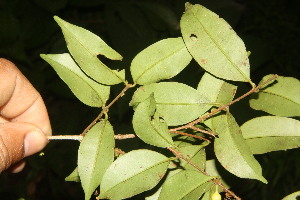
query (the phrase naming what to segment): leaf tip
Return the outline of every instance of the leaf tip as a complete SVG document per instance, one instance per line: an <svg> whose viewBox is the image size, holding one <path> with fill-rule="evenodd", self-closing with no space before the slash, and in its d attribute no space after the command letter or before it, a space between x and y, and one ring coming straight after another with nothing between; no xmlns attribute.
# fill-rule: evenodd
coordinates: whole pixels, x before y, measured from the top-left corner
<svg viewBox="0 0 300 200"><path fill-rule="evenodd" d="M193 5L189 2L186 2L185 5L185 11L189 10Z"/></svg>
<svg viewBox="0 0 300 200"><path fill-rule="evenodd" d="M59 17L55 15L53 18L56 22L60 21L62 19L60 18Z"/></svg>

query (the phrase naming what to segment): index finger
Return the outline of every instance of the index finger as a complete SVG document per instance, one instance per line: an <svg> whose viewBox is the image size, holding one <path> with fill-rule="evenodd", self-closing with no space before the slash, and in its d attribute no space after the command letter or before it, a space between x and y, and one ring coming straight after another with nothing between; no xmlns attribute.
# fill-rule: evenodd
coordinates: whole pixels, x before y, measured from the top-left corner
<svg viewBox="0 0 300 200"><path fill-rule="evenodd" d="M27 79L19 70L15 65L6 59L0 58L0 118L13 122L24 122L32 124L39 128L48 135L51 135L51 126L46 107L43 100L41 96L38 92L31 84Z"/></svg>

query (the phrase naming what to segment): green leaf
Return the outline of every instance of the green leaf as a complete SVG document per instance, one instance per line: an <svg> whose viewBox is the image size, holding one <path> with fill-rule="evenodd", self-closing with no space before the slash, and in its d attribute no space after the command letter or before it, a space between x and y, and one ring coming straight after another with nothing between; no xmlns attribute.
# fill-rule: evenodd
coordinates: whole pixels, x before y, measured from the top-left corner
<svg viewBox="0 0 300 200"><path fill-rule="evenodd" d="M245 178L256 179L261 181L267 184L267 180L262 176L262 170L260 165L253 155L245 140L242 135L240 128L231 114L228 113L217 116L213 118L215 124L217 124L215 132L217 132L219 137L215 139L214 148L216 156L218 160L225 169L235 175L241 178Z"/></svg>
<svg viewBox="0 0 300 200"><path fill-rule="evenodd" d="M298 148L300 145L300 121L293 119L284 117L274 116L265 116L261 117L258 117L250 120L245 123L241 126L242 134L251 150L254 154L261 154L273 151L284 150L294 148Z"/></svg>
<svg viewBox="0 0 300 200"><path fill-rule="evenodd" d="M211 193L213 192L209 191L207 192L203 193L205 194L199 199L202 200L211 200L210 196L211 198Z"/></svg>
<svg viewBox="0 0 300 200"><path fill-rule="evenodd" d="M76 167L70 175L65 178L65 181L69 181L80 182L80 179L78 171L78 167Z"/></svg>
<svg viewBox="0 0 300 200"><path fill-rule="evenodd" d="M145 200L158 200L162 187L160 187L154 194L150 194L152 195L146 197Z"/></svg>
<svg viewBox="0 0 300 200"><path fill-rule="evenodd" d="M173 146L173 142L168 130L168 127L164 120L158 116L155 112L155 108L156 106L154 98L152 93L149 98L139 104L136 109L133 116L133 120L132 121L134 130L138 137L144 141L144 142L155 146L162 147L168 147Z"/></svg>
<svg viewBox="0 0 300 200"><path fill-rule="evenodd" d="M201 95L205 96L210 99L211 102L214 102L225 105L229 103L233 100L234 97L237 89L237 86L234 85L226 82L220 79L216 78L208 73L206 73L202 76L201 80L198 85L197 89L200 93Z"/></svg>
<svg viewBox="0 0 300 200"><path fill-rule="evenodd" d="M187 157L190 161L204 170L205 166L206 156L204 148L205 145L189 145L191 146L187 146L180 148L180 152L181 152L183 156ZM183 159L179 159L179 162L176 162L172 161L169 166L169 170L166 176L167 181L171 176L172 176L184 170L197 170ZM152 195L146 198L146 200L157 200L159 197L161 190L165 183L165 181L160 188Z"/></svg>
<svg viewBox="0 0 300 200"><path fill-rule="evenodd" d="M106 119L105 121L101 121L94 125L87 133L83 139L80 145L78 153L78 170L83 188L85 193L85 200L89 199L96 188L98 187L107 168L110 166L114 159L114 148L115 144L114 137L114 132L112 126Z"/></svg>
<svg viewBox="0 0 300 200"><path fill-rule="evenodd" d="M142 51L133 59L130 70L133 78L134 82L141 85L157 82L163 79L168 79L173 77L182 71L190 62L192 58L187 49L181 37L179 38L170 38L162 40L153 44Z"/></svg>
<svg viewBox="0 0 300 200"><path fill-rule="evenodd" d="M163 177L167 169L170 162L167 157L159 153L153 151L140 149L132 151L120 157L108 168L103 177L100 187L100 198L117 199L124 199L135 195L145 191L153 188Z"/></svg>
<svg viewBox="0 0 300 200"><path fill-rule="evenodd" d="M74 94L80 101L89 106L96 107L102 107L106 102L109 97L110 90L110 86L105 86L98 83L87 77L80 69L68 53L63 54L41 54L41 57L53 67L56 72L60 77L69 87Z"/></svg>
<svg viewBox="0 0 300 200"><path fill-rule="evenodd" d="M300 116L300 82L297 78L279 76L273 83L268 85L264 87L257 93L251 95L250 104L251 108L264 111L273 115L284 116ZM264 82L274 75L271 74L264 77L260 83Z"/></svg>
<svg viewBox="0 0 300 200"><path fill-rule="evenodd" d="M282 200L298 200L300 196L300 191L296 191L298 192L295 192L283 198Z"/></svg>
<svg viewBox="0 0 300 200"><path fill-rule="evenodd" d="M154 93L154 97L156 102L156 106L157 112L166 122L169 126L185 124L199 117L211 107L210 102L206 97L200 95L198 91L191 87L181 83L173 82L163 82L159 83L155 83L138 88L134 94L130 104L135 107L136 106L150 96L151 93Z"/></svg>
<svg viewBox="0 0 300 200"><path fill-rule="evenodd" d="M162 190L159 197L159 200L164 200L168 199L177 200L198 200L201 195L205 192L209 190L213 184L212 182L207 182L213 178L205 175L198 171L190 170L184 170L167 179L164 183L162 187Z"/></svg>
<svg viewBox="0 0 300 200"><path fill-rule="evenodd" d="M186 6L186 10L181 19L180 23L182 35L187 48L193 57L199 64L203 68L210 73L220 78L236 81L251 82L250 77L250 67L247 52L244 43L237 35L228 23L213 12L198 4L194 5L187 3Z"/></svg>
<svg viewBox="0 0 300 200"><path fill-rule="evenodd" d="M189 160L200 168L204 170L205 169L206 155L204 147L205 145L192 145L188 146L182 147L181 146L180 151L182 154L184 156L189 159ZM183 159L180 159L180 165L183 169L190 170L197 170Z"/></svg>
<svg viewBox="0 0 300 200"><path fill-rule="evenodd" d="M205 164L205 168L206 174L207 172L210 176L219 177L221 178L221 182L228 188L230 188L229 184L226 182L224 180L220 173L220 171L217 167L217 164L215 159L210 159L212 160L207 160Z"/></svg>
<svg viewBox="0 0 300 200"><path fill-rule="evenodd" d="M87 30L77 26L69 23L56 16L54 18L55 20L61 28L63 33L69 50L71 54L79 65L83 71L95 80L103 84L110 85L117 84L121 82L125 82L125 70L119 71L110 69L97 58L98 55L103 55L108 58L114 60L121 60L122 56L115 51L104 42L101 38Z"/></svg>

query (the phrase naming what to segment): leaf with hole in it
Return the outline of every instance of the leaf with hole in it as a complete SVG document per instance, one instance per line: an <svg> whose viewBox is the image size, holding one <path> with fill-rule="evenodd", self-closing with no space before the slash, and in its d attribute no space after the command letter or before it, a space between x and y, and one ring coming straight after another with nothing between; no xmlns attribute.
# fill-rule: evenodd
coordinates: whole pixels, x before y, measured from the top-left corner
<svg viewBox="0 0 300 200"><path fill-rule="evenodd" d="M210 189L213 184L213 183L209 181L215 177L213 177L207 176L198 171L192 170L183 170L173 176L168 178L164 183L162 187L162 189L158 199L161 200L169 199L176 200L198 200L201 195Z"/></svg>
<svg viewBox="0 0 300 200"><path fill-rule="evenodd" d="M162 147L168 147L173 146L173 142L168 130L168 127L164 120L161 118L159 116L155 111L156 111L156 106L154 98L152 93L145 101L144 101L139 104L136 109L133 116L133 120L132 121L134 130L138 137L144 141L144 142L155 146Z"/></svg>
<svg viewBox="0 0 300 200"><path fill-rule="evenodd" d="M215 130L218 134L218 138L215 139L214 148L215 153L218 160L225 169L235 175L241 178L245 178L256 179L262 181L263 183L267 183L267 181L262 175L262 169L260 165L253 155L245 140L242 135L240 128L231 114L227 112L227 114L218 115L213 118L214 121L217 125Z"/></svg>
<svg viewBox="0 0 300 200"><path fill-rule="evenodd" d="M220 78L236 81L251 82L250 77L250 68L248 56L244 43L237 35L229 24L223 19L211 11L200 5L192 5L186 2L186 9L181 19L180 24L182 35L187 48L193 57L199 64L203 68L210 73Z"/></svg>
<svg viewBox="0 0 300 200"><path fill-rule="evenodd" d="M85 194L85 200L89 199L94 191L99 185L106 170L110 166L114 159L114 148L115 144L113 127L111 125L107 120L103 120L94 125L87 133L81 142L78 152L78 170L82 186L84 190Z"/></svg>
<svg viewBox="0 0 300 200"><path fill-rule="evenodd" d="M162 179L165 174L167 169L170 162L169 158L159 153L153 151L140 149L132 151L120 157L112 163L105 173L102 180L100 187L100 193L99 197L106 199L124 199L135 195L148 190L152 189Z"/></svg>
<svg viewBox="0 0 300 200"><path fill-rule="evenodd" d="M143 101L150 96L151 93L154 93L154 97L156 102L156 106L157 112L166 122L170 126L176 125L180 125L191 121L199 117L211 107L210 101L205 97L200 95L198 91L191 87L181 83L173 82L162 82L160 83L155 83L148 85L142 86L136 90L130 103L132 106L136 107L139 103Z"/></svg>
<svg viewBox="0 0 300 200"><path fill-rule="evenodd" d="M152 83L157 82L163 79L168 79L173 77L182 71L190 62L192 58L187 49L181 37L179 38L170 38L162 40L153 44L142 51L133 59L130 69L134 82L138 84L143 85Z"/></svg>
<svg viewBox="0 0 300 200"><path fill-rule="evenodd" d="M74 94L80 101L89 106L95 107L99 107L103 106L106 102L109 96L110 91L110 87L102 85L94 81L86 76L80 69L69 54L65 53L66 54L41 54L41 57L51 65L60 77L69 87Z"/></svg>
<svg viewBox="0 0 300 200"><path fill-rule="evenodd" d="M264 116L262 117L258 117L250 120L245 123L241 126L242 133L253 154L261 154L273 151L283 150L300 147L300 121L293 119L284 117L274 116Z"/></svg>
<svg viewBox="0 0 300 200"><path fill-rule="evenodd" d="M250 103L250 107L256 110L260 110L264 111L273 115L284 116L300 116L300 82L297 78L279 76L275 81L263 87L259 92L260 93L255 93L251 95ZM260 83L263 83L275 75L270 74L264 77L263 78Z"/></svg>
<svg viewBox="0 0 300 200"><path fill-rule="evenodd" d="M78 167L76 167L70 175L65 178L65 181L67 181L80 182L80 179L78 171Z"/></svg>
<svg viewBox="0 0 300 200"><path fill-rule="evenodd" d="M98 55L102 55L112 60L121 60L122 56L106 44L101 38L89 31L85 29L69 23L56 16L54 18L55 20L61 28L65 38L67 45L69 51L83 71L95 80L100 83L108 85L112 85L117 84L121 82L125 82L125 70L119 71L110 69L97 58Z"/></svg>
<svg viewBox="0 0 300 200"><path fill-rule="evenodd" d="M214 102L220 104L225 105L229 103L233 100L234 97L237 89L237 86L234 85L217 78L213 76L208 73L205 73L202 77L198 85L197 89L203 97L204 96L205 96L210 99L211 102Z"/></svg>

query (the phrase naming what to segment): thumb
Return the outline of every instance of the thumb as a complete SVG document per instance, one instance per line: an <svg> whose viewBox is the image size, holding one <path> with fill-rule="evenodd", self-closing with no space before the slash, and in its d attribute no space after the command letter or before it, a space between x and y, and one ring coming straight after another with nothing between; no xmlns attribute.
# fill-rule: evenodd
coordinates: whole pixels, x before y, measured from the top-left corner
<svg viewBox="0 0 300 200"><path fill-rule="evenodd" d="M27 123L15 122L8 122L6 123L0 123L0 172L1 172L9 168L11 165L16 163L25 157L29 156L41 150L45 147L48 142L46 135L38 128L32 125Z"/></svg>

